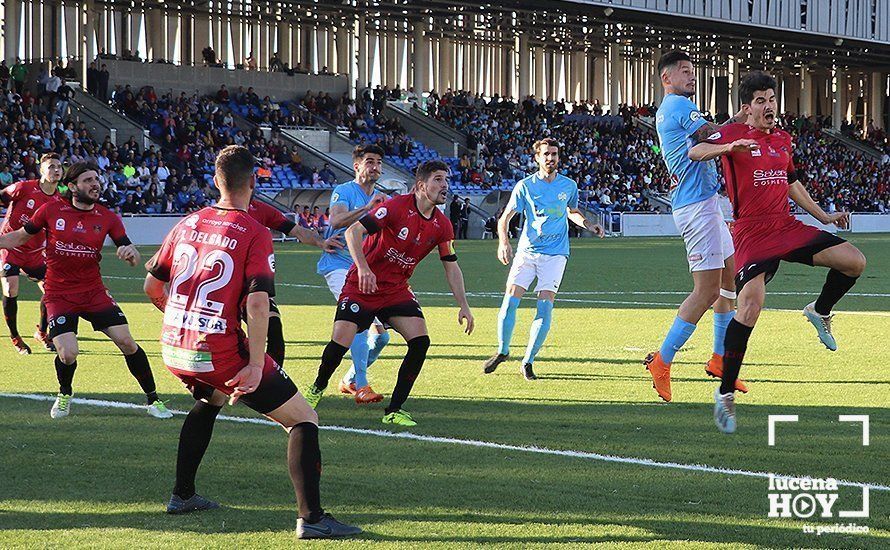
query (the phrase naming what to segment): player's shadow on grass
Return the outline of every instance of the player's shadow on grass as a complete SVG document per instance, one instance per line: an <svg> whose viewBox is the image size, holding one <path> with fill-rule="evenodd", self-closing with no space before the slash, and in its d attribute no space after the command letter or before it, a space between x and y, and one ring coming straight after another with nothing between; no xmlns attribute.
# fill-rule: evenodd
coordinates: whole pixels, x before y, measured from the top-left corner
<svg viewBox="0 0 890 550"><path fill-rule="evenodd" d="M321 439L325 463L323 503L343 519L366 526L369 539L417 544L450 541L478 544L499 542L508 544L630 542L688 540L731 545L743 543L765 546L870 546L873 540L866 537L804 537L796 526L766 524L766 479L606 462L578 456L563 456L322 430ZM0 432L8 443L0 457L0 471L16 473L5 477L0 524L5 529L54 530L121 529L192 533L292 532L295 517L292 493L284 465L284 434L275 427L237 424L220 420L199 477L199 491L227 506L224 510L177 518L161 513L172 483L177 440L183 417L163 422L149 417L142 411L106 409L75 403L72 416L60 422L49 419L49 403L0 398ZM647 459L889 484L883 458L890 450L887 438L873 437L870 448L860 447L861 426L837 423L837 414L870 414L873 433L887 433L889 411L879 408L797 407L739 405L740 432L731 437L718 434L712 423L709 403L647 407L626 403L529 402L414 397L410 409L421 424L413 433ZM326 395L318 409L323 423L379 430L383 405L359 409L350 401ZM767 414L800 414L801 422L781 426L776 447L766 445ZM85 394L79 396L140 404L138 394ZM177 394L169 406L186 410L192 400ZM879 515L868 522L873 529L890 528L887 518ZM415 523L406 535L390 534L398 522ZM225 414L256 416L243 406L224 410ZM874 491L873 507L886 503L886 493ZM449 521L459 526L451 535Z"/></svg>

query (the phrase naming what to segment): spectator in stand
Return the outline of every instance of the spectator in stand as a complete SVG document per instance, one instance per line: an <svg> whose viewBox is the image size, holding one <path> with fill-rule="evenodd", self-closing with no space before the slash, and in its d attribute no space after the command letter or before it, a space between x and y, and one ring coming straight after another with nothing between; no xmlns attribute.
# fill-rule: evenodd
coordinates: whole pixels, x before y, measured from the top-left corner
<svg viewBox="0 0 890 550"><path fill-rule="evenodd" d="M244 66L245 70L252 71L257 71L257 63L252 50L249 54L244 60Z"/></svg>
<svg viewBox="0 0 890 550"><path fill-rule="evenodd" d="M330 212L329 208L326 208L323 214L319 215L317 219L317 227L319 234L324 235L326 231L330 224Z"/></svg>
<svg viewBox="0 0 890 550"><path fill-rule="evenodd" d="M120 208L122 214L126 214L133 215L141 213L140 205L136 202L134 194L130 193L126 195L125 200L123 204Z"/></svg>
<svg viewBox="0 0 890 550"><path fill-rule="evenodd" d="M10 77L11 73L5 59L0 60L0 93L5 93L8 89Z"/></svg>
<svg viewBox="0 0 890 550"><path fill-rule="evenodd" d="M229 103L229 90L227 89L225 83L219 87L216 93L216 100L220 103Z"/></svg>
<svg viewBox="0 0 890 550"><path fill-rule="evenodd" d="M460 206L460 239L467 239L469 223L470 207L470 197L465 197L463 202Z"/></svg>
<svg viewBox="0 0 890 550"><path fill-rule="evenodd" d="M304 206L303 210L300 214L298 222L301 227L308 228L312 228L310 217L311 216L309 205Z"/></svg>
<svg viewBox="0 0 890 550"><path fill-rule="evenodd" d="M23 93L24 87L28 72L27 67L22 62L20 58L16 57L15 62L10 72L13 83L14 92L20 95Z"/></svg>
<svg viewBox="0 0 890 550"><path fill-rule="evenodd" d="M216 53L213 48L208 45L202 51L202 56L203 62L205 66L215 66L217 63L217 57Z"/></svg>
<svg viewBox="0 0 890 550"><path fill-rule="evenodd" d="M107 102L109 99L108 90L110 75L106 64L103 63L97 75L97 95L99 99Z"/></svg>
<svg viewBox="0 0 890 550"><path fill-rule="evenodd" d="M325 163L322 169L319 173L320 180L329 185L334 185L336 182L336 175L330 167L328 163Z"/></svg>

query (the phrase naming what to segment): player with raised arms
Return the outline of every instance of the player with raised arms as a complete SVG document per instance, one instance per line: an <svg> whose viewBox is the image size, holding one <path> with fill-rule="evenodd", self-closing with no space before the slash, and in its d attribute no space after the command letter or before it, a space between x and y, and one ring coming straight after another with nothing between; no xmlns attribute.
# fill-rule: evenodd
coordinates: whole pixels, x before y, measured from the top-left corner
<svg viewBox="0 0 890 550"><path fill-rule="evenodd" d="M254 198L250 202L248 213L262 225L270 229L298 239L301 243L313 245L327 252L334 253L344 247L338 236L322 239L317 232L309 228L304 228L286 217L282 212L270 205ZM285 345L280 311L274 299L270 298L270 311L266 353L280 366L284 367L285 353Z"/></svg>
<svg viewBox="0 0 890 550"><path fill-rule="evenodd" d="M736 428L734 390L750 336L764 304L767 284L777 272L781 261L828 267L829 272L819 297L804 308L803 313L814 326L821 341L829 350L836 351L837 345L831 330L832 308L854 285L865 269L866 258L856 247L834 234L803 223L791 215L789 198L823 224L846 228L849 222L849 212L826 213L809 195L793 162L793 144L791 135L776 127L777 102L775 78L757 70L741 78L739 94L748 123L736 123L725 126L689 151L690 158L697 161L706 161L720 156L735 220L733 232L738 266L735 281L738 292L738 312L727 328L725 338L724 375L720 387L715 390L714 420L723 433L733 433Z"/></svg>
<svg viewBox="0 0 890 550"><path fill-rule="evenodd" d="M57 351L55 367L60 390L51 409L51 418L61 418L70 415L73 379L79 351L77 335L79 317L89 321L94 329L107 335L123 353L129 370L146 394L148 414L158 418L171 418L172 414L158 397L152 372L145 352L132 337L124 314L103 283L100 269L101 251L107 236L117 245L117 257L134 267L139 260L139 252L128 238L121 217L98 203L102 188L98 167L88 161L70 165L61 180L68 189L70 200L53 200L40 207L23 227L0 237L0 249L13 249L21 246L39 233L44 233L46 240L46 273L44 298L48 319L48 334Z"/></svg>
<svg viewBox="0 0 890 550"><path fill-rule="evenodd" d="M37 283L43 293L46 270L46 263L43 253L46 243L44 235L36 235L24 244L14 249L0 251L0 256L3 297L2 301L3 311L13 345L20 354L30 354L31 350L19 334L17 324L19 276L22 272ZM22 228L42 205L59 198L57 187L63 172L59 155L55 153L47 153L41 156L39 164L40 179L19 181L0 190L0 200L7 209L0 234L6 234ZM40 318L34 338L40 342L48 351L56 351L46 334L47 318L45 302L41 297L40 306Z"/></svg>
<svg viewBox="0 0 890 550"><path fill-rule="evenodd" d="M381 175L384 150L376 144L363 144L355 147L352 156L355 179L336 186L332 193L330 205L330 223L324 236L328 239L339 239L349 227L386 199L385 195L375 192L375 186ZM374 363L389 341L389 335L382 323L375 319L369 330L357 334L350 346L352 366L339 383L340 393L353 395L357 404L381 402L384 397L372 390L367 377L367 368ZM323 276L335 300L339 300L349 270L354 262L348 250L324 251L317 264L317 272Z"/></svg>
<svg viewBox="0 0 890 550"><path fill-rule="evenodd" d="M228 146L216 157L214 181L221 194L218 203L186 217L170 231L160 249L146 266L145 292L164 315L161 337L162 356L168 369L184 383L196 401L182 426L176 465L176 483L166 512L179 514L217 508L218 504L195 493L195 475L211 438L215 420L229 394L232 405L240 399L252 409L279 423L288 432L287 463L299 509L296 533L298 538L326 538L359 534L361 529L339 522L323 510L320 503L320 484L321 461L316 414L281 367L265 351L271 297L274 293L274 257L270 232L247 212L256 182L253 155L242 146ZM247 335L241 328L242 319L247 325Z"/></svg>
<svg viewBox="0 0 890 550"><path fill-rule="evenodd" d="M664 54L659 60L657 68L665 94L656 116L656 127L663 157L671 178L670 197L674 221L685 242L688 263L693 280L693 290L683 302L659 350L648 355L644 362L651 376L656 393L666 402L672 399L670 371L675 355L690 338L704 314L713 306L714 339L712 355L705 368L706 374L716 377L723 376L724 333L734 314L735 292L733 282L734 264L734 249L732 239L719 205L717 196L719 185L715 162L693 162L688 155L688 149L718 130L718 126L705 120L692 100L696 90L695 69L687 53L675 50ZM748 387L739 379L737 389L746 393ZM741 120L742 114L737 114L729 123Z"/></svg>
<svg viewBox="0 0 890 550"><path fill-rule="evenodd" d="M420 306L408 283L416 265L437 247L448 284L459 306L458 321L470 335L474 327L474 319L466 299L463 276L453 248L454 232L449 220L437 207L446 203L448 188L449 168L441 160L430 160L418 165L413 192L390 199L364 215L345 232L347 245L355 262L349 271L336 311L332 337L324 350L315 383L306 390L307 400L315 407L356 334L368 329L376 317L402 335L407 344L407 351L399 370L396 384L382 423L409 426L417 425L411 415L402 408L422 368L430 343L426 323Z"/></svg>
<svg viewBox="0 0 890 550"><path fill-rule="evenodd" d="M578 188L576 182L558 172L560 146L554 138L543 138L533 145L534 158L538 165L538 171L517 183L502 215L498 221L498 258L505 266L513 262L507 281L506 290L498 316L498 352L483 363L483 373L490 374L508 358L510 343L515 324L516 314L521 298L536 277L537 306L520 372L529 381L537 378L533 370L533 363L549 332L555 297L562 280L570 251L568 228L568 220L602 238L605 234L601 226L588 221L578 207ZM523 214L524 224L515 258L509 240L509 223L516 213Z"/></svg>

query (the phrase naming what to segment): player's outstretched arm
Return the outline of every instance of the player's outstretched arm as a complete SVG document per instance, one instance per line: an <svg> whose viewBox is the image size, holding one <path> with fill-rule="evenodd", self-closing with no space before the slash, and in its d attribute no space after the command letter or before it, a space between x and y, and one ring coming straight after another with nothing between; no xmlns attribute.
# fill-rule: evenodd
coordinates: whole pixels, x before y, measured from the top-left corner
<svg viewBox="0 0 890 550"><path fill-rule="evenodd" d="M447 281L452 292L459 306L458 321L460 325L467 324L464 328L465 333L469 335L474 331L474 319L467 300L464 281L461 269L457 261L443 261Z"/></svg>
<svg viewBox="0 0 890 550"><path fill-rule="evenodd" d="M348 249L354 261L356 267L359 280L359 288L362 293L372 293L377 291L376 277L370 268L368 264L362 248L362 243L367 230L362 223L355 222L345 231L345 237Z"/></svg>
<svg viewBox="0 0 890 550"><path fill-rule="evenodd" d="M846 229L849 225L849 212L838 212L831 214L825 212L812 198L802 183L798 179L789 185L789 197L799 206L815 218L821 223L827 225L834 224L841 229Z"/></svg>
<svg viewBox="0 0 890 550"><path fill-rule="evenodd" d="M578 226L586 230L591 232L596 236L603 238L605 235L603 227L599 224L594 223L589 221L580 210L580 209L569 207L567 209L569 219Z"/></svg>
<svg viewBox="0 0 890 550"><path fill-rule="evenodd" d="M26 243L33 235L27 232L23 227L17 230L0 236L0 249L13 249Z"/></svg>
<svg viewBox="0 0 890 550"><path fill-rule="evenodd" d="M145 293L149 298L153 305L163 312L166 306L168 296L165 282L158 279L149 273L146 276L143 289Z"/></svg>
<svg viewBox="0 0 890 550"><path fill-rule="evenodd" d="M265 361L266 338L268 330L269 308L269 295L266 291L251 292L246 298L246 318L248 337L249 363L225 384L235 389L231 395L230 404L235 404L240 397L256 390L262 378L262 372Z"/></svg>
<svg viewBox="0 0 890 550"><path fill-rule="evenodd" d="M368 204L364 206L351 211L347 207L342 204L336 204L331 207L330 220L331 227L334 229L340 229L348 227L358 220L368 212L385 201L387 197L381 193L376 193Z"/></svg>
<svg viewBox="0 0 890 550"><path fill-rule="evenodd" d="M343 248L343 243L339 240L339 236L334 236L326 240L321 238L315 230L297 225L295 225L288 235L297 239L304 244L312 245L322 249L327 252L333 252Z"/></svg>
<svg viewBox="0 0 890 550"><path fill-rule="evenodd" d="M513 255L513 251L509 239L509 225L512 218L518 212L508 208L503 213L499 219L497 225L499 241L497 255L502 264L508 265L512 259Z"/></svg>
<svg viewBox="0 0 890 550"><path fill-rule="evenodd" d="M759 145L756 140L748 139L740 139L729 143L721 144L705 142L699 143L695 145L688 150L688 159L695 161L707 161L736 152L741 152L759 149Z"/></svg>

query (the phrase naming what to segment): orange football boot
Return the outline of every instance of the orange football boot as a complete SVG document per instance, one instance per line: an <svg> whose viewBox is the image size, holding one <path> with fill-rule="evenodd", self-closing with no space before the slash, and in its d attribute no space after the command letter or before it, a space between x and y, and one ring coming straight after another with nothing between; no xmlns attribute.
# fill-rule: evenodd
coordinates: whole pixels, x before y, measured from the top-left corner
<svg viewBox="0 0 890 550"><path fill-rule="evenodd" d="M671 402L670 365L662 360L659 352L651 352L643 362L652 377L653 385L658 394L664 401Z"/></svg>
<svg viewBox="0 0 890 550"><path fill-rule="evenodd" d="M713 352L711 359L707 363L705 371L707 375L717 378L722 379L723 375L723 356ZM735 390L744 393L748 393L748 386L740 379L735 380Z"/></svg>
<svg viewBox="0 0 890 550"><path fill-rule="evenodd" d="M356 391L355 383L350 381L349 385L344 384L341 379L338 386L340 394L355 395Z"/></svg>
<svg viewBox="0 0 890 550"><path fill-rule="evenodd" d="M355 402L358 404L366 404L379 402L383 400L383 395L374 392L369 385L356 390L355 395Z"/></svg>

